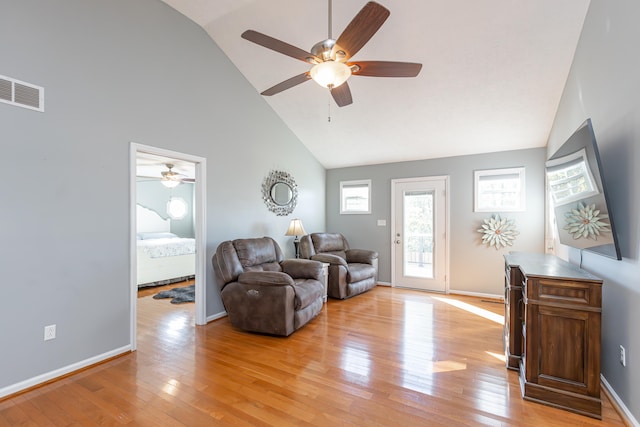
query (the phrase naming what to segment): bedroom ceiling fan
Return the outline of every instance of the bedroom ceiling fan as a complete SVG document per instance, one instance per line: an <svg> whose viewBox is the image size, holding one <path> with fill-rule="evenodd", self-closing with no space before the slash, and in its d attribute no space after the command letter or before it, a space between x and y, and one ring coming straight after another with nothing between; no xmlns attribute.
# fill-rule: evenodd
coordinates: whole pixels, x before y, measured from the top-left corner
<svg viewBox="0 0 640 427"><path fill-rule="evenodd" d="M261 93L265 96L271 96L312 79L322 86L329 89L334 100L339 107L349 105L353 102L351 92L347 80L352 76L391 77L416 77L420 71L423 65L418 63L383 61L349 61L369 40L377 31L390 15L390 11L378 3L371 1L367 3L353 19L336 40L332 38L331 28L332 2L328 0L328 38L314 45L309 52L279 40L253 30L246 30L240 37L272 50L313 65L310 70L279 83Z"/></svg>
<svg viewBox="0 0 640 427"><path fill-rule="evenodd" d="M161 174L162 178L161 179L161 183L165 186L169 188L174 188L183 182L195 182L195 179L188 178L181 174L172 170L175 165L168 163L164 165L169 169L166 171L162 171Z"/></svg>

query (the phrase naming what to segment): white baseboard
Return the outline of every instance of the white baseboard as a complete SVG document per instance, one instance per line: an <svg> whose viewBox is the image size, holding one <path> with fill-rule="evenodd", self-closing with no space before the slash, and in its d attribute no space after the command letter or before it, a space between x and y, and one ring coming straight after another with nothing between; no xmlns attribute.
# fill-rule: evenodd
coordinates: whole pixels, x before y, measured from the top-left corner
<svg viewBox="0 0 640 427"><path fill-rule="evenodd" d="M629 425L635 427L640 427L640 423L635 418L608 382L605 377L601 374L600 376L602 385L605 392L608 396L612 402L612 404L616 410L621 416L626 425Z"/></svg>
<svg viewBox="0 0 640 427"><path fill-rule="evenodd" d="M455 294L459 295L476 297L483 298L493 299L504 300L504 295L500 294L495 294L481 293L464 291L454 290L449 290L449 294Z"/></svg>
<svg viewBox="0 0 640 427"><path fill-rule="evenodd" d="M207 323L219 319L228 315L226 311L222 311L222 312L217 313L207 317L206 320Z"/></svg>
<svg viewBox="0 0 640 427"><path fill-rule="evenodd" d="M482 298L495 299L503 301L504 299L504 295L471 292L465 291L453 290L449 290L448 294L454 294L468 296L477 297ZM378 281L376 285L381 286L392 287L393 285L389 282L384 282Z"/></svg>
<svg viewBox="0 0 640 427"><path fill-rule="evenodd" d="M3 388L0 388L0 398L13 394L44 383L82 369L127 352L131 351L131 345L127 345L90 358L72 364L37 376Z"/></svg>

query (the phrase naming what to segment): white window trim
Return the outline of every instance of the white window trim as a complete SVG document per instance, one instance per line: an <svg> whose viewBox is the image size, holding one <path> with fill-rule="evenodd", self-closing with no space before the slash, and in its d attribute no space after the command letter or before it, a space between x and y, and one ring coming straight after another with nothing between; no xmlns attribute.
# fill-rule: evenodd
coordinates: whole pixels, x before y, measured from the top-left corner
<svg viewBox="0 0 640 427"><path fill-rule="evenodd" d="M524 212L526 207L525 168L523 167L519 167L515 168L496 169L488 170L480 170L474 171L474 212ZM489 206L487 207L478 205L480 201L479 194L479 182L482 177L496 175L512 175L516 173L519 177L520 183L520 192L516 206L507 208L503 207Z"/></svg>
<svg viewBox="0 0 640 427"><path fill-rule="evenodd" d="M340 182L340 214L371 214L371 179L365 180L343 181ZM349 187L351 186L366 186L368 195L367 196L367 210L345 210L344 208L343 191L344 187Z"/></svg>

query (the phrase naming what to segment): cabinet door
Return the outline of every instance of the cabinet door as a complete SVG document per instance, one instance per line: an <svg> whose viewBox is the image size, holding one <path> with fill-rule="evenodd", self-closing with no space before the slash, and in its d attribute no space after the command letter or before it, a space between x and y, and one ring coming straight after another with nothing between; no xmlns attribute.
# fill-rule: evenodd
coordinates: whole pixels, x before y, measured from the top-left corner
<svg viewBox="0 0 640 427"><path fill-rule="evenodd" d="M600 379L594 375L600 372L599 360L600 346L600 313L591 312L544 306L538 306L536 311L536 319L531 319L535 324L537 345L534 351L538 354L533 358L539 362L530 364L532 381L540 385L570 392L588 395L599 395L599 389Z"/></svg>

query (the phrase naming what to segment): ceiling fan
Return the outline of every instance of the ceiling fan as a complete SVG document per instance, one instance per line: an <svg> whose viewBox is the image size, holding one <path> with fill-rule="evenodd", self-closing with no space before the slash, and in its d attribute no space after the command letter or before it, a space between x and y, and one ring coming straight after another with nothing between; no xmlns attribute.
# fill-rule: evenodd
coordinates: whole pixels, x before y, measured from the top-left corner
<svg viewBox="0 0 640 427"><path fill-rule="evenodd" d="M421 69L423 64L404 62L378 61L349 61L369 40L383 24L390 14L390 11L378 3L371 1L367 3L353 19L337 39L333 39L331 33L331 0L329 0L328 38L314 45L309 52L279 40L253 30L246 30L240 37L272 50L313 65L310 70L279 83L261 93L264 97L276 94L312 79L322 86L329 89L334 100L339 107L347 106L353 102L347 80L351 75L358 76L387 77L416 77Z"/></svg>
<svg viewBox="0 0 640 427"><path fill-rule="evenodd" d="M169 188L173 188L177 186L183 182L195 182L195 179L188 178L181 174L172 170L175 165L168 163L164 165L169 169L166 171L161 171L161 183L165 186Z"/></svg>

